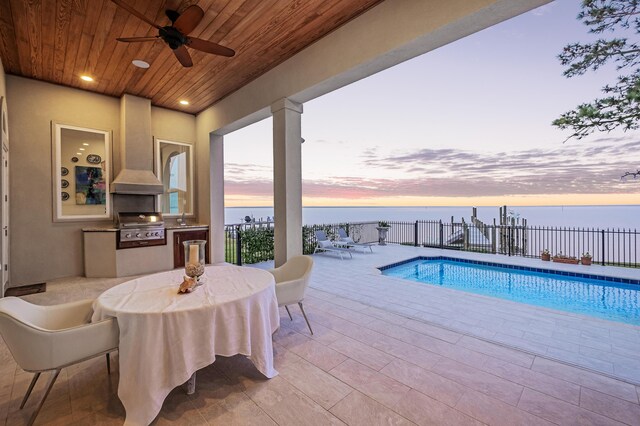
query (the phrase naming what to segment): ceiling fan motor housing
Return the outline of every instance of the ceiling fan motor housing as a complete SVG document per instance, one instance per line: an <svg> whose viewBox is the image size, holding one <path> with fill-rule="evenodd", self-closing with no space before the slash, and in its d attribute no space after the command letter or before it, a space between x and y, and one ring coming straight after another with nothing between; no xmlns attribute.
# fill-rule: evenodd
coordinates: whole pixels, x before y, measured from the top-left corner
<svg viewBox="0 0 640 426"><path fill-rule="evenodd" d="M172 26L166 26L159 29L159 34L162 39L168 44L170 48L174 50L187 43L187 37L185 36L175 28Z"/></svg>

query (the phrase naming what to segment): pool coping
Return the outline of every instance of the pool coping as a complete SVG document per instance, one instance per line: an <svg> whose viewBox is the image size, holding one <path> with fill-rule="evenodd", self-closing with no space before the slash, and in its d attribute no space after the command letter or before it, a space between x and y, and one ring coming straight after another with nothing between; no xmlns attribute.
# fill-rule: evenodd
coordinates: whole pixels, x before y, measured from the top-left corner
<svg viewBox="0 0 640 426"><path fill-rule="evenodd" d="M539 268L527 266L493 262L446 256L417 256L412 258L377 267L380 272L399 266L416 261L423 260L444 260L494 267L509 269L520 270L531 272L546 273L554 275L558 275L579 278L598 280L614 283L640 286L640 280L603 275L590 274L578 272L574 272L545 268Z"/></svg>

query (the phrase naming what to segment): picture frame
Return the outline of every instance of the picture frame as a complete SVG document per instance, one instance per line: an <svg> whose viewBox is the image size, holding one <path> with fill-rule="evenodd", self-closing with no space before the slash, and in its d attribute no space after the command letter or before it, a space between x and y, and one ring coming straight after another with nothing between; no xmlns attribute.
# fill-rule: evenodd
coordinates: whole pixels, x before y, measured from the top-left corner
<svg viewBox="0 0 640 426"><path fill-rule="evenodd" d="M109 190L111 167L110 159L112 134L110 130L106 130L84 127L51 121L52 135L52 193L57 195L52 197L54 222L112 220L112 197ZM90 152L99 160L97 164L89 163L83 152ZM78 200L85 201L79 204ZM76 170L81 170L79 175Z"/></svg>

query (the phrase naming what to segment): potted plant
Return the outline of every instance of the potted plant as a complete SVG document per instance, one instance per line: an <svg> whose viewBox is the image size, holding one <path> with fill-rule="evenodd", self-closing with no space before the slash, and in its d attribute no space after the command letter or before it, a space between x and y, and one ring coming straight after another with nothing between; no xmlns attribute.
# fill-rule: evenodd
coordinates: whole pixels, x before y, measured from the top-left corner
<svg viewBox="0 0 640 426"><path fill-rule="evenodd" d="M580 262L579 261L576 257L563 255L561 251L560 253L554 256L552 260L557 263L573 264L577 264Z"/></svg>
<svg viewBox="0 0 640 426"><path fill-rule="evenodd" d="M386 245L386 240L388 231L390 227L387 221L379 221L377 226L376 229L378 230L379 240L379 245Z"/></svg>
<svg viewBox="0 0 640 426"><path fill-rule="evenodd" d="M587 266L592 264L592 257L589 252L585 252L587 253L583 253L581 257L581 264L586 265L588 265Z"/></svg>
<svg viewBox="0 0 640 426"><path fill-rule="evenodd" d="M544 261L550 261L551 257L550 252L549 250L545 248L541 253L541 260Z"/></svg>

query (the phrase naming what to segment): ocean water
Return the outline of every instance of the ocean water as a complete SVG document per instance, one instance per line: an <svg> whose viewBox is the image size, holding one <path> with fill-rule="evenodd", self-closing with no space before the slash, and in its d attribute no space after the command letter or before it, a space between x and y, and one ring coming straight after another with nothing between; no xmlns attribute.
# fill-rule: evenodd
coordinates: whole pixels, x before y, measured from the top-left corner
<svg viewBox="0 0 640 426"><path fill-rule="evenodd" d="M640 205L617 205L613 206L541 206L507 207L513 214L527 220L529 226L551 226L566 227L640 229ZM471 218L472 207L304 207L303 212L303 223L308 225L328 223L352 222L385 220L390 221L436 220L450 221L453 215L455 222L464 217L467 222ZM273 207L231 207L225 209L225 223L229 224L242 222L245 216L253 217L257 220L273 216ZM499 212L498 207L478 207L478 218L488 224L493 223L494 217L498 222Z"/></svg>

